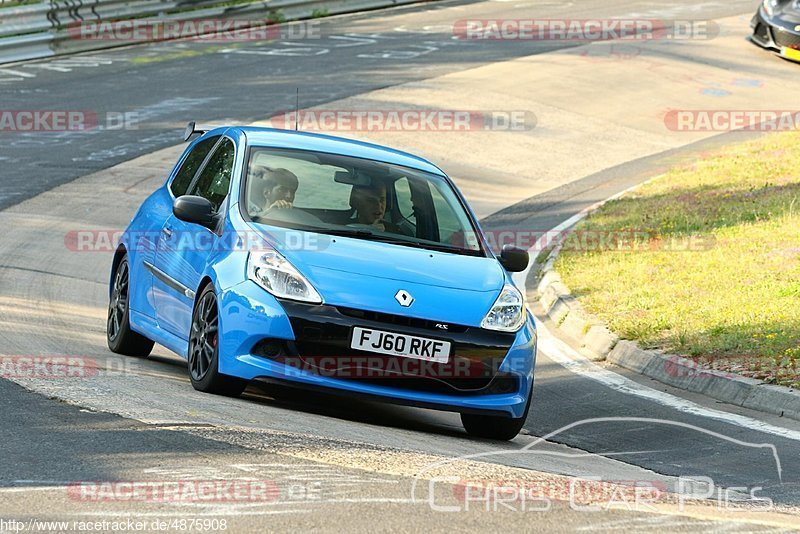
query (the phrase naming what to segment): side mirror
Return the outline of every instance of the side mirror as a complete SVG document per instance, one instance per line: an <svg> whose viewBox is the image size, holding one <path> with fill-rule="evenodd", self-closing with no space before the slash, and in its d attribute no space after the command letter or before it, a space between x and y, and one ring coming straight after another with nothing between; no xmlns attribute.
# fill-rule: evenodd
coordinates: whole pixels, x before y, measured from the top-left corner
<svg viewBox="0 0 800 534"><path fill-rule="evenodd" d="M183 221L209 227L214 221L214 210L212 204L206 199L202 197L189 195L177 197L173 205L173 213L175 217Z"/></svg>
<svg viewBox="0 0 800 534"><path fill-rule="evenodd" d="M527 268L529 261L529 255L527 251L521 248L508 244L503 246L499 260L505 269L510 272L522 272Z"/></svg>

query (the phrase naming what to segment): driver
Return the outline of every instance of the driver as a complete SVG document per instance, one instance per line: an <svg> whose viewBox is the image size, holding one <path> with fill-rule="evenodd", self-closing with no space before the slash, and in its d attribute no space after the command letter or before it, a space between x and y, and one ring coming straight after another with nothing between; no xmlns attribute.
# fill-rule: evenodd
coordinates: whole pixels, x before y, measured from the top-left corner
<svg viewBox="0 0 800 534"><path fill-rule="evenodd" d="M257 180L263 196L263 205L254 189L254 200L262 205L254 210L257 213L263 214L273 209L285 209L292 208L298 186L298 180L295 174L283 168L278 168L274 169L265 167L257 167L253 169L252 177Z"/></svg>

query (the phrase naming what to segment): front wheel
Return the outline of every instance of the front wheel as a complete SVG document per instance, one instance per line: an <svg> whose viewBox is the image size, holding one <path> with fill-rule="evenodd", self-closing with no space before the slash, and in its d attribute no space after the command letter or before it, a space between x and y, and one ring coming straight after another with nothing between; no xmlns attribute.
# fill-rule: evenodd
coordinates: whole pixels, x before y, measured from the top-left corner
<svg viewBox="0 0 800 534"><path fill-rule="evenodd" d="M127 256L123 256L117 267L111 292L108 311L107 326L107 342L109 349L115 353L144 358L148 356L153 348L154 342L131 329L129 316L130 278L129 262Z"/></svg>
<svg viewBox="0 0 800 534"><path fill-rule="evenodd" d="M239 396L247 386L248 381L222 374L218 371L219 363L219 312L217 300L213 285L209 284L201 294L193 313L188 353L188 364L192 386L198 391L229 396Z"/></svg>
<svg viewBox="0 0 800 534"><path fill-rule="evenodd" d="M531 403L532 395L532 390L529 395L525 410L521 418L511 418L499 416L467 414L462 412L461 416L462 424L469 435L477 437L506 441L510 440L517 436L522 429L527 418Z"/></svg>

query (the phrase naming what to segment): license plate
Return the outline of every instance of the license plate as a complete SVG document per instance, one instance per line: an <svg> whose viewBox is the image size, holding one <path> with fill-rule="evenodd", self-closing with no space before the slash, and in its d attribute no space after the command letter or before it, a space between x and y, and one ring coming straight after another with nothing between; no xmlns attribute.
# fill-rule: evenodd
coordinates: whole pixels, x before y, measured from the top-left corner
<svg viewBox="0 0 800 534"><path fill-rule="evenodd" d="M781 51L781 55L786 58L791 60L800 61L800 50L789 48L784 46Z"/></svg>
<svg viewBox="0 0 800 534"><path fill-rule="evenodd" d="M359 327L354 327L351 348L365 351L411 358L442 363L447 363L450 352L450 342Z"/></svg>

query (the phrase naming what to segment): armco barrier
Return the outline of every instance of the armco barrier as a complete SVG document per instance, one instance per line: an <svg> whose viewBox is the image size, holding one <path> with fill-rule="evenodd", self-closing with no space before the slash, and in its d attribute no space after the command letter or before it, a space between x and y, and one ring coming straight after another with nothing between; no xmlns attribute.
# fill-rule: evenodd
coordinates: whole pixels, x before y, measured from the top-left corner
<svg viewBox="0 0 800 534"><path fill-rule="evenodd" d="M22 4L0 0L0 64L118 46L126 43L97 40L72 39L68 31L69 26L85 22L130 19L157 20L198 20L216 18L253 18L283 20L295 20L321 14L331 15L414 3L433 0L280 0L244 1L232 5L230 0L52 0L36 3Z"/></svg>

